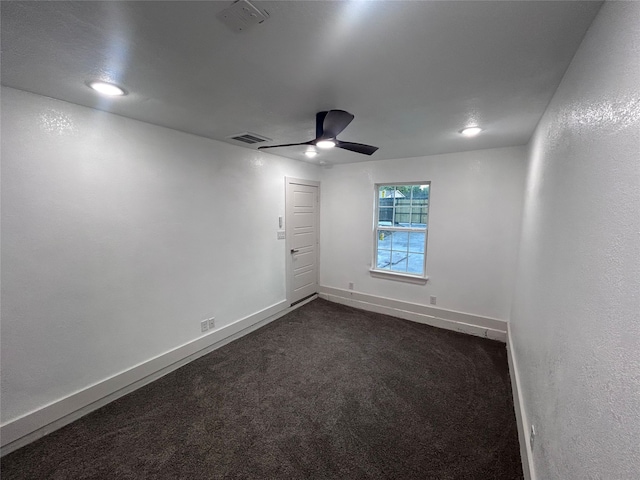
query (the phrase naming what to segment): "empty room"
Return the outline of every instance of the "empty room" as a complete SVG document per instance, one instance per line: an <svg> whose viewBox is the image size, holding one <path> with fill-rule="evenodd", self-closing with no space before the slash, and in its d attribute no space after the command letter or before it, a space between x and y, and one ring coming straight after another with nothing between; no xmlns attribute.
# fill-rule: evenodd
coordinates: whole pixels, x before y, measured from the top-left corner
<svg viewBox="0 0 640 480"><path fill-rule="evenodd" d="M5 479L296 479L637 480L640 473L640 2L630 1L1 1L1 171L0 476Z"/></svg>

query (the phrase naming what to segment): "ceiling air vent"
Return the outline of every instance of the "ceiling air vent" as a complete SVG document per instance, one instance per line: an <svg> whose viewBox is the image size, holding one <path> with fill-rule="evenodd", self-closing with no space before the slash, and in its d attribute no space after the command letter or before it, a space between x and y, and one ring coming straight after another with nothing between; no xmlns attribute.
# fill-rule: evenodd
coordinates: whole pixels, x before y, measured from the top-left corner
<svg viewBox="0 0 640 480"><path fill-rule="evenodd" d="M253 26L264 22L269 16L268 12L259 9L246 0L238 0L227 8L219 12L216 16L219 20L232 30L236 32L243 32Z"/></svg>
<svg viewBox="0 0 640 480"><path fill-rule="evenodd" d="M229 137L228 138L235 141L246 144L253 144L271 141L271 139L249 132L237 134Z"/></svg>

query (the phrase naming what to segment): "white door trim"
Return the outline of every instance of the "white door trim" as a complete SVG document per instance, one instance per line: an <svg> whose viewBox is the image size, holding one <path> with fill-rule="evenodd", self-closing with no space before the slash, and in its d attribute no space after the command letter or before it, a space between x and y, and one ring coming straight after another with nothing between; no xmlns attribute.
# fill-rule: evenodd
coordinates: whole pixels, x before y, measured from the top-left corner
<svg viewBox="0 0 640 480"><path fill-rule="evenodd" d="M293 296L292 292L293 286L293 280L291 275L292 269L292 256L290 252L293 242L292 236L293 230L289 228L288 224L289 220L288 201L287 196L288 184L311 186L317 188L316 229L317 240L316 251L316 283L319 289L319 273L320 267L319 263L320 255L320 246L319 242L320 234L320 198L321 190L319 181L309 180L292 177L285 177L285 215L286 247L285 251L286 265L286 297L288 305L291 305Z"/></svg>

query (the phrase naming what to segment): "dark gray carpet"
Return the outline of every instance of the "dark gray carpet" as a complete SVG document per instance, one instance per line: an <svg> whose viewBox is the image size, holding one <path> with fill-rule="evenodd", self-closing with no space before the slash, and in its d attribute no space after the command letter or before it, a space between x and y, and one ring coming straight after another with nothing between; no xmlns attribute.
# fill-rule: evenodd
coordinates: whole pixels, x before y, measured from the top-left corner
<svg viewBox="0 0 640 480"><path fill-rule="evenodd" d="M516 427L504 344L316 300L265 327L195 361L158 380L1 459L2 479L288 479L522 479Z"/></svg>

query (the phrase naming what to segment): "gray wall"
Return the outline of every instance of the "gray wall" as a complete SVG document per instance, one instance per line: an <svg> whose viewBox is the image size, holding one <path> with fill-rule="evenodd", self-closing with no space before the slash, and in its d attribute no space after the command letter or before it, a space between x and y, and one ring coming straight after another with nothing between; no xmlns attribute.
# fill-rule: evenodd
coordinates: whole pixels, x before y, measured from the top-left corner
<svg viewBox="0 0 640 480"><path fill-rule="evenodd" d="M5 87L2 91L2 423L6 423L201 337L200 320L215 316L219 328L285 300L285 241L277 241L278 216L284 215L284 176L319 179L319 167L222 143Z"/></svg>
<svg viewBox="0 0 640 480"><path fill-rule="evenodd" d="M526 174L526 148L512 147L413 158L363 162L333 166L323 172L321 212L321 286L347 289L349 282L354 282L354 291L428 306L431 294L437 296L437 307L505 320L509 318L519 236L522 195ZM427 250L427 273L429 280L426 285L413 285L392 280L372 277L369 272L373 255L373 225L375 198L374 183L400 183L431 181L429 212L429 232Z"/></svg>
<svg viewBox="0 0 640 480"><path fill-rule="evenodd" d="M640 48L640 2L613 2L605 4L586 36L531 141L519 263L511 321L514 344L528 420L539 432L532 452L538 479L634 479L640 476Z"/></svg>

